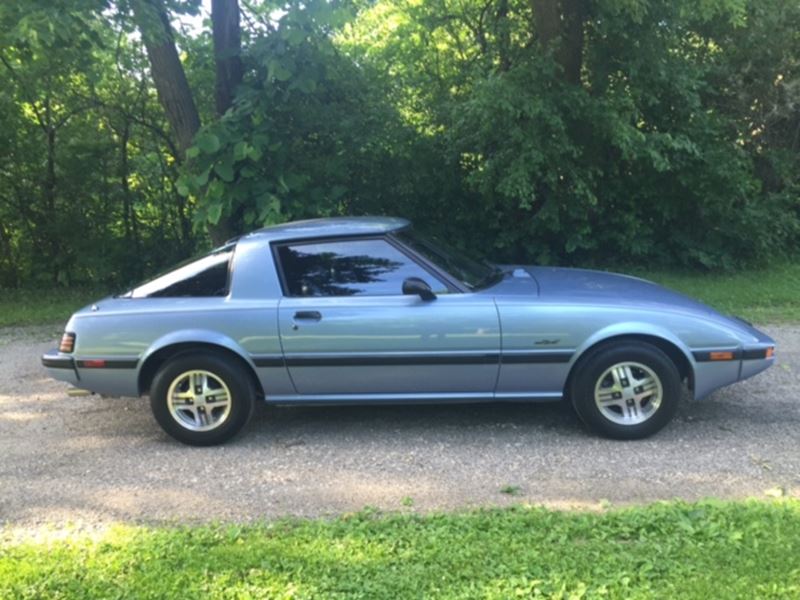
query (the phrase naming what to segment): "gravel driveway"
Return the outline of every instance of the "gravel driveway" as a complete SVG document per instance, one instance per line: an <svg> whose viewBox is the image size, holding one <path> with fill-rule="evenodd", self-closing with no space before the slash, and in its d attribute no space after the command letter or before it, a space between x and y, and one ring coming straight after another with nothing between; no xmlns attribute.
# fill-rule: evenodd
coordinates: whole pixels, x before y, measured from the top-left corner
<svg viewBox="0 0 800 600"><path fill-rule="evenodd" d="M172 441L157 427L145 399L67 398L65 385L47 379L39 364L39 354L53 346L60 333L53 328L0 329L0 523L23 524L70 521L94 525L111 521L166 521L249 520L288 514L314 516L357 510L367 505L389 510L424 510L528 502L560 507L588 507L676 498L695 499L710 496L729 498L771 495L800 496L800 327L764 327L779 343L778 365L755 378L720 391L701 403L684 402L674 423L651 440L617 443L588 435L567 406L519 404L383 407L277 408L260 406L244 434L222 448L189 448Z"/></svg>

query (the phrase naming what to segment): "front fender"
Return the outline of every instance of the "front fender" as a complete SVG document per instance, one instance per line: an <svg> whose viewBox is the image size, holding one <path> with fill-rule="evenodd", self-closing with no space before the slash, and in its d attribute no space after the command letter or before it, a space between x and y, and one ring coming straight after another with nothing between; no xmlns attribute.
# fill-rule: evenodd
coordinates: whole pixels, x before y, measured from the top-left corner
<svg viewBox="0 0 800 600"><path fill-rule="evenodd" d="M580 344L572 358L572 363L577 362L586 351L597 344L610 339L623 336L650 336L659 338L672 343L684 356L693 370L696 363L689 348L681 339L668 329L651 323L636 321L613 323L595 332Z"/></svg>
<svg viewBox="0 0 800 600"><path fill-rule="evenodd" d="M597 344L610 339L623 336L651 336L668 342L678 350L685 357L690 370L690 380L693 384L692 389L694 399L699 400L721 387L734 383L739 380L740 370L740 361L711 362L697 362L691 348L678 336L668 329L651 323L635 321L612 324L599 330L589 337L578 347L572 360L574 365L586 351ZM724 346L741 346L740 342L731 334L730 338L720 344ZM714 328L715 333L719 334L719 330Z"/></svg>

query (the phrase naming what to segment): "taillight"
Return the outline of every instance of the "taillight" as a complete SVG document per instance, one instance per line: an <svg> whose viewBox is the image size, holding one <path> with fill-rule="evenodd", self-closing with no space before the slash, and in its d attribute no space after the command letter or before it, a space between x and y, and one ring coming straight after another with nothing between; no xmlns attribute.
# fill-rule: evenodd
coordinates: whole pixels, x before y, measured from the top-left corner
<svg viewBox="0 0 800 600"><path fill-rule="evenodd" d="M65 332L62 337L59 347L59 351L63 353L72 353L74 349L75 340L76 336L75 333Z"/></svg>

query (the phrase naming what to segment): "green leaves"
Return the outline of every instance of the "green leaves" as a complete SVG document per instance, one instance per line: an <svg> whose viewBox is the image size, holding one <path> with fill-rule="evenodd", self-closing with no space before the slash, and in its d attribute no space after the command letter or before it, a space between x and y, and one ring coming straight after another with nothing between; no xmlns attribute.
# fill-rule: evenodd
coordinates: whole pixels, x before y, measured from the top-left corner
<svg viewBox="0 0 800 600"><path fill-rule="evenodd" d="M256 212L253 217L252 223L265 223L276 222L281 213L281 202L279 197L271 193L266 193L256 199Z"/></svg>
<svg viewBox="0 0 800 600"><path fill-rule="evenodd" d="M557 64L541 51L529 21L512 13L476 32L473 24L480 21L479 4L469 2L458 7L382 0L366 9L340 35L340 44L354 60L383 74L394 103L419 135L434 139L441 160L459 163L458 182L439 195L439 227L452 227L452 236L481 240L475 245L496 249L493 258L511 262L546 262L600 265L639 262L731 269L800 247L798 196L800 161L793 145L793 176L783 176L786 152L764 153L766 136L774 143L785 131L754 116L763 100L798 127L798 113L782 112L775 92L789 71L800 77L797 60L791 66L783 57L800 55L800 46L786 25L785 3L750 3L739 0L660 3L637 0L594 3L585 27L581 83L566 85ZM757 188L766 180L788 191L769 195ZM418 206L417 219L432 219L429 207ZM745 82L761 90L753 96L740 92ZM503 49L502 38L510 30L511 48ZM783 175L763 178L763 160L768 171ZM767 223L780 223L772 234Z"/></svg>
<svg viewBox="0 0 800 600"><path fill-rule="evenodd" d="M176 190L178 194L185 197L189 195L191 190L190 183L186 174L182 174L176 181Z"/></svg>
<svg viewBox="0 0 800 600"><path fill-rule="evenodd" d="M225 219L233 219L239 230L283 220L347 212L383 212L378 200L399 205L398 199L422 200L436 192L419 173L422 155L410 157L416 143L409 129L405 128L380 87L348 58L334 50L327 28L338 13L322 2L291 10L280 19L277 30L253 41L247 60L258 69L240 87L234 108L218 121L208 125L198 133L179 182L179 191L196 201L195 225L201 229Z"/></svg>
<svg viewBox="0 0 800 600"><path fill-rule="evenodd" d="M161 250L167 244L182 258L221 219L239 231L279 220L346 213L400 214L442 232L457 244L475 247L499 261L611 266L621 263L682 265L703 269L734 269L750 263L795 255L800 245L800 156L797 145L800 64L799 7L779 0L713 0L664 2L597 0L585 23L580 84L566 84L554 58L540 51L530 2L503 3L382 0L343 6L321 0L292 4L279 16L257 2L243 8L253 23L268 18L271 27L244 37L245 78L231 110L220 120L213 115L213 49L209 35L180 34L182 58L205 123L180 165L155 91L141 75L148 67L138 39L131 35L127 5L83 0L31 0L0 3L0 46L9 66L0 65L0 284L39 276L48 280L133 278L140 254L148 272L168 259ZM46 127L56 125L56 198L46 198ZM170 11L197 11L198 3L168 1ZM94 232L83 241L61 235L78 227ZM120 151L123 133L127 136L125 165Z"/></svg>
<svg viewBox="0 0 800 600"><path fill-rule="evenodd" d="M229 183L234 180L234 169L232 157L227 157L214 165L214 169L216 173L224 182Z"/></svg>
<svg viewBox="0 0 800 600"><path fill-rule="evenodd" d="M217 152L220 148L220 141L218 137L212 133L208 132L202 132L197 137L195 141L195 146L201 151L207 154L212 154Z"/></svg>
<svg viewBox="0 0 800 600"><path fill-rule="evenodd" d="M205 186L208 182L209 177L210 173L210 169L206 168L195 175L193 179L191 180L195 187L199 188Z"/></svg>
<svg viewBox="0 0 800 600"><path fill-rule="evenodd" d="M207 214L207 219L210 224L215 225L219 222L223 210L223 206L221 201L215 201L208 203L206 208Z"/></svg>
<svg viewBox="0 0 800 600"><path fill-rule="evenodd" d="M287 81L292 75L291 65L287 64L287 61L273 59L268 62L268 76L270 79L274 79L278 81Z"/></svg>
<svg viewBox="0 0 800 600"><path fill-rule="evenodd" d="M235 143L233 151L233 157L235 161L240 161L244 159L249 156L250 147L246 141L240 140Z"/></svg>

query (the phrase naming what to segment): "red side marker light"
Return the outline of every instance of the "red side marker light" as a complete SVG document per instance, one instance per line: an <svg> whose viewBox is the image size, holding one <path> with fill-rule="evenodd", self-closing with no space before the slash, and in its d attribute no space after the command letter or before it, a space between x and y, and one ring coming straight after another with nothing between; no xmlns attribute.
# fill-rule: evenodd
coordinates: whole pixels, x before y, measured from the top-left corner
<svg viewBox="0 0 800 600"><path fill-rule="evenodd" d="M105 360L82 360L82 366L86 368L103 368L107 365Z"/></svg>

